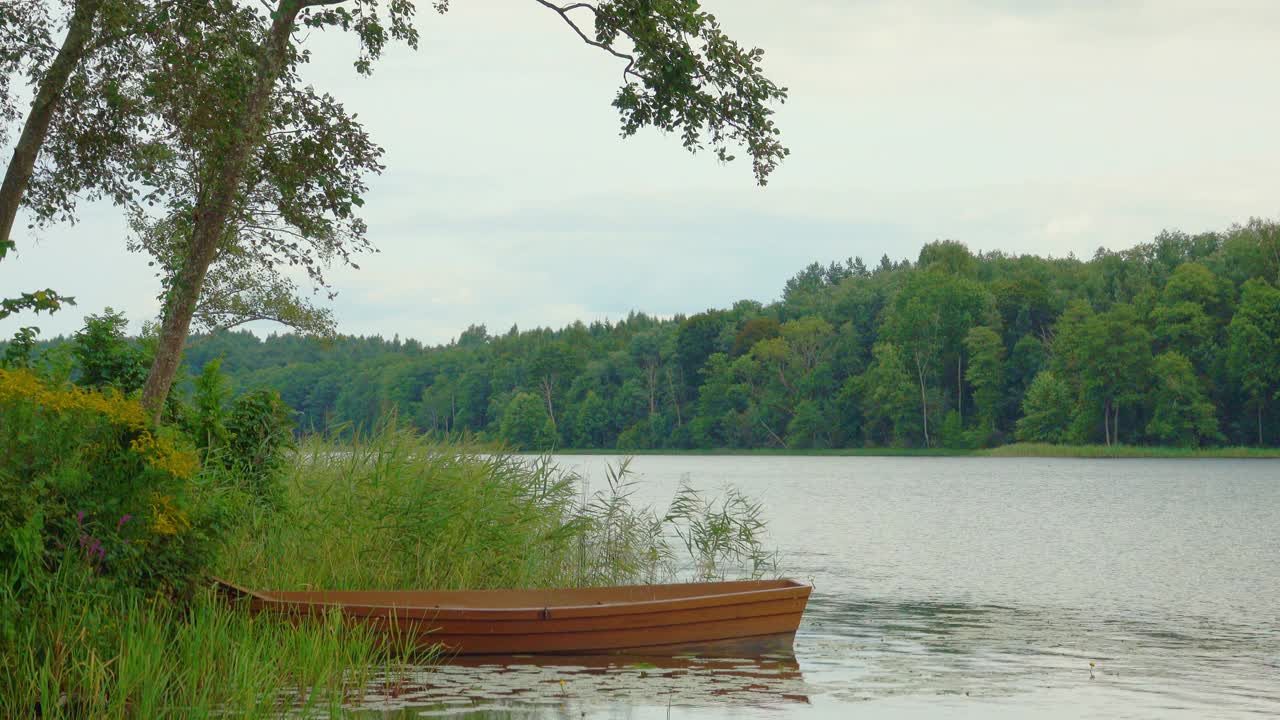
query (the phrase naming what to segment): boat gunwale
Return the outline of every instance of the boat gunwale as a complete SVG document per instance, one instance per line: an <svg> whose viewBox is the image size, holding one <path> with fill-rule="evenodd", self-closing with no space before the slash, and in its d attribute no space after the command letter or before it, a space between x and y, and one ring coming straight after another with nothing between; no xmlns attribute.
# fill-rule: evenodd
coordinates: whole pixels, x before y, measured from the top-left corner
<svg viewBox="0 0 1280 720"><path fill-rule="evenodd" d="M510 607L371 603L354 601L283 598L272 595L282 592L326 592L322 591L253 591L219 580L221 584L277 609L337 608L367 616L373 611L417 611L437 619L504 619L509 620L532 619L559 619L668 612L674 609L695 609L707 607L754 604L810 596L812 586L790 579L779 579L787 584L775 587L673 597L660 599L572 605L553 604ZM612 588L590 588L599 590L636 588L641 586L616 586ZM385 591L333 591L377 593ZM743 599L747 602L732 602Z"/></svg>

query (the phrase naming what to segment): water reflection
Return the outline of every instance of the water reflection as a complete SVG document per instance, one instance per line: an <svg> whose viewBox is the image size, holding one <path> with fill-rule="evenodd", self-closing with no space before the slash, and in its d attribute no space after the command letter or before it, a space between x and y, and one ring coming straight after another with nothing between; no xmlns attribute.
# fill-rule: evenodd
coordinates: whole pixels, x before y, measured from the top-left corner
<svg viewBox="0 0 1280 720"><path fill-rule="evenodd" d="M621 664L603 673L580 660L577 667L535 667L528 657L499 667L456 668L431 678L414 677L401 695L371 689L369 717L420 717L422 712L457 717L778 720L843 720L851 716L913 720L938 717L1071 719L1088 718L1233 719L1280 717L1280 487L1280 461L1131 461L869 458L641 457L631 465L644 482L637 500L665 508L684 477L705 488L728 483L764 501L786 573L817 584L795 644L795 660L759 677L717 677L706 665L676 675L668 668ZM607 457L566 459L597 479Z"/></svg>
<svg viewBox="0 0 1280 720"><path fill-rule="evenodd" d="M500 717L579 718L590 712L617 706L726 707L740 706L753 708L810 703L809 692L796 657L778 655L756 659L620 657L605 656L551 657L458 658L443 667L410 669L379 678L359 705L371 717L425 717L496 718Z"/></svg>
<svg viewBox="0 0 1280 720"><path fill-rule="evenodd" d="M811 695L839 702L948 696L962 697L967 701L1015 701L1023 706L1038 705L1037 696L1086 693L1096 700L1171 711L1210 707L1214 699L1229 701L1237 712L1273 714L1280 705L1280 684L1276 682L1277 638L1254 624L1236 624L1208 618L1158 616L1136 609L1127 616L1113 616L1105 611L933 601L853 600L815 595L796 643Z"/></svg>

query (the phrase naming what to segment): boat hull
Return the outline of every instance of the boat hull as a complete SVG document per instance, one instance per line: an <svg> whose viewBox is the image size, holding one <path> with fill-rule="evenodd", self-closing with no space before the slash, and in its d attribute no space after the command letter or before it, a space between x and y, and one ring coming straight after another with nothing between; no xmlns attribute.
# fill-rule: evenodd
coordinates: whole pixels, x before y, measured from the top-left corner
<svg viewBox="0 0 1280 720"><path fill-rule="evenodd" d="M563 654L568 655L616 654L658 656L692 654L707 657L742 657L788 653L812 588L787 580L559 590L422 592L412 591L359 592L354 591L256 592L223 583L223 589L248 601L252 610L301 619L339 610L348 621L370 625L389 636L411 641L421 648L435 647L457 655Z"/></svg>

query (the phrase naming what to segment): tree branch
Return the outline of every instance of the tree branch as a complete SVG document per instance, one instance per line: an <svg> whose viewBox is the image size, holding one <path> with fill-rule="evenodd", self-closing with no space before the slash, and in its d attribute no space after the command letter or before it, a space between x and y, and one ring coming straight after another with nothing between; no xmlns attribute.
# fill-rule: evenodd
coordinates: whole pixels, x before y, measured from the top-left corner
<svg viewBox="0 0 1280 720"><path fill-rule="evenodd" d="M623 71L624 80L629 75L635 75L632 71L637 59L632 55L618 51L612 47L589 37L574 21L568 14L576 9L585 9L595 14L597 11L595 7L586 3L575 3L564 6L559 6L547 0L534 0L539 4L557 13L574 31L584 43L604 50L617 58L627 60L628 64Z"/></svg>

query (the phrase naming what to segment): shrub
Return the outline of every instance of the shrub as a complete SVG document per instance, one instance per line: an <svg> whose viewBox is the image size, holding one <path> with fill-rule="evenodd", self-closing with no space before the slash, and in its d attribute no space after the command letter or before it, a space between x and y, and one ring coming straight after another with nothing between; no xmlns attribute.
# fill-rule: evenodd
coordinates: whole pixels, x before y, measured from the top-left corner
<svg viewBox="0 0 1280 720"><path fill-rule="evenodd" d="M230 489L242 490L263 506L278 507L283 495L282 482L290 452L295 447L292 434L294 412L275 391L261 390L251 392L230 401L231 393L226 377L221 371L221 359L214 359L205 364L199 376L195 378L192 402L181 414L183 426L194 440L206 467L220 485Z"/></svg>
<svg viewBox="0 0 1280 720"><path fill-rule="evenodd" d="M183 437L169 430L154 430L143 407L113 390L87 389L48 383L29 370L0 370L0 566L19 570L11 580L20 585L69 561L84 565L110 585L180 595L188 593L213 554L209 535L218 521L216 505L200 495L203 483L197 481L198 459Z"/></svg>
<svg viewBox="0 0 1280 720"><path fill-rule="evenodd" d="M113 387L125 393L130 393L141 388L145 382L150 364L149 354L126 336L128 322L123 314L106 307L102 315L90 315L86 317L84 328L75 334L72 345L72 352L76 359L79 369L77 384L94 387Z"/></svg>
<svg viewBox="0 0 1280 720"><path fill-rule="evenodd" d="M222 464L241 479L252 496L268 506L278 506L283 496L283 477L287 468L288 453L294 448L292 430L294 412L275 391L259 390L240 396L233 402L225 425L226 439L225 451L220 457Z"/></svg>

